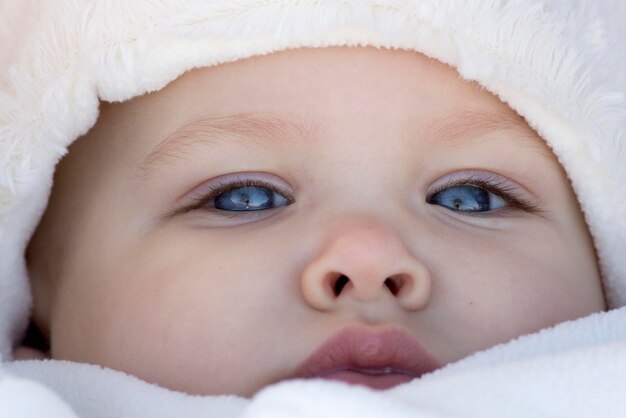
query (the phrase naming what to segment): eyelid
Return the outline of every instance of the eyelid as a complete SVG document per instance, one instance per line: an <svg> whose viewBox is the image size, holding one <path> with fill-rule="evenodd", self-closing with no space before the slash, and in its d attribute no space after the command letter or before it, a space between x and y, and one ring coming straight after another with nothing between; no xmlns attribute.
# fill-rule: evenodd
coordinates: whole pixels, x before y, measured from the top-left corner
<svg viewBox="0 0 626 418"><path fill-rule="evenodd" d="M435 182L434 188L427 193L427 202L434 194L451 187L465 185L474 186L482 188L489 192L501 197L510 207L510 209L516 209L531 213L543 212L541 208L536 202L536 198L525 188L518 183L504 176L487 171L471 170L466 170L453 173L446 176ZM500 210L476 213L470 213L471 216L484 216Z"/></svg>
<svg viewBox="0 0 626 418"><path fill-rule="evenodd" d="M209 202L213 200L222 193L240 187L253 186L266 188L281 195L291 204L295 202L293 195L292 188L283 180L271 174L262 172L241 172L237 173L228 173L208 180L201 186L190 193L189 200L192 201L176 212L187 213L197 209L211 210L205 205ZM232 216L245 216L257 211L243 211ZM223 215L228 216L225 212Z"/></svg>

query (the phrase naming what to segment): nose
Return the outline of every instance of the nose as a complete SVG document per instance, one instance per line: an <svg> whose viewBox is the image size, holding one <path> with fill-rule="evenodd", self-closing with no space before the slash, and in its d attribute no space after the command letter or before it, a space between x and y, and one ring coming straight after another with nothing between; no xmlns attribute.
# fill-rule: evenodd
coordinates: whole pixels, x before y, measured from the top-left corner
<svg viewBox="0 0 626 418"><path fill-rule="evenodd" d="M342 299L351 298L361 302L372 301L381 298L392 298L405 310L417 310L426 306L430 297L431 287L431 279L429 271L423 263L410 253L397 234L384 226L367 223L343 229L325 242L319 254L310 261L303 272L301 280L302 293L308 304L319 310L332 310Z"/></svg>

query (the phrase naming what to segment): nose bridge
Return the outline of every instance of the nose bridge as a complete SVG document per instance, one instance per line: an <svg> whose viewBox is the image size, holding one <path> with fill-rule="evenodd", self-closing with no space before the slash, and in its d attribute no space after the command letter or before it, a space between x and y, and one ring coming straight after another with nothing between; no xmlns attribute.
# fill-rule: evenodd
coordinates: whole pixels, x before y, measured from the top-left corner
<svg viewBox="0 0 626 418"><path fill-rule="evenodd" d="M394 298L405 309L417 309L425 306L430 294L430 276L424 264L414 256L404 242L400 234L391 224L365 217L354 217L329 227L330 231L322 243L319 253L311 259L302 276L302 289L306 300L315 308L325 310L337 305L340 299L350 298L362 302L372 301L383 298Z"/></svg>

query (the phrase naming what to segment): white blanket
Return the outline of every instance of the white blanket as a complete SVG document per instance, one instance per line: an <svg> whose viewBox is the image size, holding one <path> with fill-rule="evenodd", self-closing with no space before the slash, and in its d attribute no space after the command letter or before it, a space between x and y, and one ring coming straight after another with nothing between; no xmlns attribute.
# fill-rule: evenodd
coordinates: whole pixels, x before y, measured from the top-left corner
<svg viewBox="0 0 626 418"><path fill-rule="evenodd" d="M626 307L562 324L473 355L414 381L383 392L336 382L314 380L287 381L265 388L250 400L234 396L191 396L161 388L120 372L90 365L50 360L31 360L0 364L0 417L94 418L167 417L234 417L257 418L306 417L479 417L483 418L550 417L608 417L626 418Z"/></svg>

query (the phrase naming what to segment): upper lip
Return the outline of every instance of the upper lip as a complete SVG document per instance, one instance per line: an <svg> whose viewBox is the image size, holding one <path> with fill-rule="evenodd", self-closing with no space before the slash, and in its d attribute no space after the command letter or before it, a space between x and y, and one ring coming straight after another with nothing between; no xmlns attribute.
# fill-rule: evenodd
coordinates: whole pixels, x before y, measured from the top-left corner
<svg viewBox="0 0 626 418"><path fill-rule="evenodd" d="M296 378L320 377L336 371L349 370L369 374L398 373L409 374L417 377L439 368L441 364L436 360L407 333L398 329L390 329L379 331L357 328L348 328L332 336L311 354L296 370Z"/></svg>

